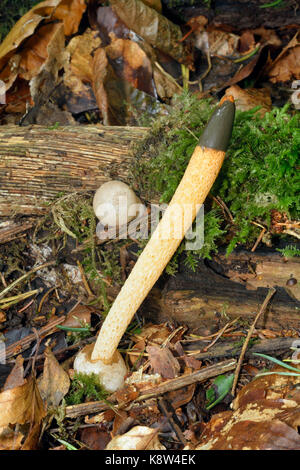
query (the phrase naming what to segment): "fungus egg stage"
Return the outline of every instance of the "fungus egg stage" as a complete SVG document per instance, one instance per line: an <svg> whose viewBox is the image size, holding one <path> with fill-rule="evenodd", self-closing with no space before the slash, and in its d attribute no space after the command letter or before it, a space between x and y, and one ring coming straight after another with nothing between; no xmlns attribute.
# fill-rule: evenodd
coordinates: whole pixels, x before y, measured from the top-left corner
<svg viewBox="0 0 300 470"><path fill-rule="evenodd" d="M93 203L93 208L96 216L104 227L105 226L118 228L123 225L124 225L143 214L145 207L130 187L126 184L117 180L112 180L105 183L100 187L99 187L94 196Z"/></svg>

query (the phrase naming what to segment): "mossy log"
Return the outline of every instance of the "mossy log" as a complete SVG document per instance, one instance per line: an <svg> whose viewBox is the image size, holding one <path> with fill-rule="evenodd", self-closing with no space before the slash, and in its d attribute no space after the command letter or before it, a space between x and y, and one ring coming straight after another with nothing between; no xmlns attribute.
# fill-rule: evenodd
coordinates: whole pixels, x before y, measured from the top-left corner
<svg viewBox="0 0 300 470"><path fill-rule="evenodd" d="M125 182L127 178L129 165L132 159L130 152L130 144L144 136L147 129L136 127L106 127L93 125L60 127L53 129L35 125L26 127L12 126L0 126L0 216L10 216L15 214L30 215L36 215L44 213L47 209L49 202L59 195L82 191L95 190L104 182L112 178L120 178Z"/></svg>

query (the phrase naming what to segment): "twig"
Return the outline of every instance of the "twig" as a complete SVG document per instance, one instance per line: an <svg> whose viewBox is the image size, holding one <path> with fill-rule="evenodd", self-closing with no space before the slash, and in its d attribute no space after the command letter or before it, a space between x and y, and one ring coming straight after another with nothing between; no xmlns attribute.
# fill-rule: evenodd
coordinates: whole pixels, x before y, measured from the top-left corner
<svg viewBox="0 0 300 470"><path fill-rule="evenodd" d="M183 90L182 86L181 86L177 83L176 79L163 69L163 68L156 60L154 63L158 70L164 75L175 85L182 91Z"/></svg>
<svg viewBox="0 0 300 470"><path fill-rule="evenodd" d="M79 260L77 260L77 265L80 271L81 277L82 277L82 281L89 297L95 297L95 296L91 290L87 280L85 274L84 270Z"/></svg>
<svg viewBox="0 0 300 470"><path fill-rule="evenodd" d="M207 350L211 348L218 340L229 327L230 326L231 326L235 323L236 323L239 318L237 318L232 321L227 323L218 333L212 342L201 351L203 352L207 352Z"/></svg>
<svg viewBox="0 0 300 470"><path fill-rule="evenodd" d="M56 264L56 261L52 261L43 264L39 266L34 267L33 269L26 273L22 276L12 283L1 292L0 293L0 299L3 297L11 290L17 285L29 277L34 273L46 267L52 266Z"/></svg>
<svg viewBox="0 0 300 470"><path fill-rule="evenodd" d="M270 300L274 294L275 294L276 290L275 288L270 288L272 289L269 289L268 293L263 303L252 324L245 339L241 352L235 372L234 380L233 383L231 393L234 397L236 387L240 372L245 353L247 349L250 339L254 331L255 327L256 324L259 318L264 312Z"/></svg>
<svg viewBox="0 0 300 470"><path fill-rule="evenodd" d="M174 409L171 403L165 399L161 397L158 401L158 409L162 412L169 422L172 428L183 445L187 445L187 442L182 431L180 427L180 423L177 417Z"/></svg>
<svg viewBox="0 0 300 470"><path fill-rule="evenodd" d="M48 296L55 288L56 287L53 287L49 289L48 290L43 296L41 300L37 311L39 312L37 313L40 313L42 308L42 306L45 300Z"/></svg>
<svg viewBox="0 0 300 470"><path fill-rule="evenodd" d="M135 402L139 402L160 396L167 392L177 390L191 384L204 381L208 379L229 371L235 369L236 365L236 359L231 359L201 369L190 374L186 374L176 378L168 380L157 386L148 390L145 394L140 396L135 399ZM67 406L65 410L65 417L74 418L87 414L96 413L110 409L110 405L106 402L102 401L86 403L77 405ZM107 398L108 401L112 403L116 403L116 400L113 395ZM115 406L120 410L120 407L124 408L124 404Z"/></svg>
<svg viewBox="0 0 300 470"><path fill-rule="evenodd" d="M0 364L2 360L8 359L20 353L30 347L30 345L36 338L36 334L30 334L25 337L7 347L5 351L0 352ZM63 317L56 318L51 321L46 325L44 327L40 328L38 332L40 336L44 336L50 334L56 330L56 326L61 323L65 322L65 316L61 316Z"/></svg>
<svg viewBox="0 0 300 470"><path fill-rule="evenodd" d="M296 232L292 230L288 229L286 230L284 230L283 233L285 233L294 237L298 239L300 239L300 234L299 234Z"/></svg>
<svg viewBox="0 0 300 470"><path fill-rule="evenodd" d="M264 228L263 228L260 233L260 234L257 239L251 250L251 252L254 252L256 249L258 245L262 239L265 233L266 233L266 229Z"/></svg>

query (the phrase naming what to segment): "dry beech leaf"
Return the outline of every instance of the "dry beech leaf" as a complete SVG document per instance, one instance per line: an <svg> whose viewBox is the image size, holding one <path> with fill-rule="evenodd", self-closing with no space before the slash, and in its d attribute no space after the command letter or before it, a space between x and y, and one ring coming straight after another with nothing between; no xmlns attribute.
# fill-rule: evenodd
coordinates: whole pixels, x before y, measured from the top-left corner
<svg viewBox="0 0 300 470"><path fill-rule="evenodd" d="M110 442L111 438L109 433L100 429L97 425L80 430L79 440L86 445L89 450L104 450L108 443Z"/></svg>
<svg viewBox="0 0 300 470"><path fill-rule="evenodd" d="M82 15L86 8L85 0L47 0L35 6L18 21L9 33L0 46L0 78L6 85L6 90L9 90L20 72L22 77L29 80L36 75L48 56L48 45L56 31L62 26L64 34L68 35L73 34L77 31ZM56 23L52 20L62 19L63 23ZM42 21L44 24L37 31L37 28ZM21 48L26 39L25 48Z"/></svg>
<svg viewBox="0 0 300 470"><path fill-rule="evenodd" d="M239 41L239 52L242 54L246 54L253 50L254 50L256 44L255 40L254 33L253 31L245 30L241 35Z"/></svg>
<svg viewBox="0 0 300 470"><path fill-rule="evenodd" d="M191 385L183 387L178 390L172 391L167 393L165 396L175 410L183 406L191 401L195 392L196 384L191 384Z"/></svg>
<svg viewBox="0 0 300 470"><path fill-rule="evenodd" d="M165 450L165 448L159 441L157 435L159 430L155 429L149 428L145 426L136 426L123 435L114 437L107 446L105 450Z"/></svg>
<svg viewBox="0 0 300 470"><path fill-rule="evenodd" d="M146 109L155 112L156 99L142 91L135 88L127 81L119 78L108 61L106 53L104 48L100 48L95 51L94 57L93 70L94 81L93 82L93 90L100 110L102 115L104 125L125 125L130 121L131 115L130 106L134 108L136 112L145 112Z"/></svg>
<svg viewBox="0 0 300 470"><path fill-rule="evenodd" d="M0 70L5 65L24 40L32 35L37 27L42 21L51 22L55 19L61 19L64 21L65 33L67 35L74 34L77 30L82 17L82 15L86 8L85 0L47 0L40 3L27 12L14 26L1 44L0 47Z"/></svg>
<svg viewBox="0 0 300 470"><path fill-rule="evenodd" d="M2 323L6 321L6 315L4 311L2 310L0 310L0 323Z"/></svg>
<svg viewBox="0 0 300 470"><path fill-rule="evenodd" d="M87 7L85 0L61 0L58 7L54 10L53 16L57 19L63 21L64 24L65 34L67 36L75 34L78 30L79 25L83 15Z"/></svg>
<svg viewBox="0 0 300 470"><path fill-rule="evenodd" d="M104 46L110 43L109 34L113 32L115 36L119 38L130 38L130 31L124 23L120 19L111 7L105 6L99 6L98 8L94 8L91 3L89 5L89 21L92 28L93 29L98 31Z"/></svg>
<svg viewBox="0 0 300 470"><path fill-rule="evenodd" d="M97 106L95 96L92 89L93 77L93 51L97 49L100 46L101 42L97 32L87 29L83 35L74 37L69 43L66 50L69 57L68 62L65 67L65 73L63 78L65 86L70 90L70 94L68 95L67 104L69 111L75 114L91 109L95 109Z"/></svg>
<svg viewBox="0 0 300 470"><path fill-rule="evenodd" d="M38 381L38 385L42 399L46 402L48 408L51 407L58 407L61 401L68 391L70 386L70 380L68 374L64 370L55 357L48 346L45 350L45 360L44 369L42 377Z"/></svg>
<svg viewBox="0 0 300 470"><path fill-rule="evenodd" d="M54 24L49 24L41 27L27 42L25 48L20 51L21 58L19 66L19 73L20 77L28 81L38 74L44 64L49 56L49 48L51 45L52 41L58 43L63 50L64 46L64 39L63 26L59 22Z"/></svg>
<svg viewBox="0 0 300 470"><path fill-rule="evenodd" d="M269 75L271 83L284 82L288 81L292 79L300 79L300 45L291 49L285 54L274 64L269 71Z"/></svg>
<svg viewBox="0 0 300 470"><path fill-rule="evenodd" d="M177 94L181 94L182 90L182 88L173 80L167 75L162 72L156 65L154 65L153 72L153 77L156 89L158 95L161 99L172 98L175 93Z"/></svg>
<svg viewBox="0 0 300 470"><path fill-rule="evenodd" d="M82 323L90 325L91 321L91 313L96 310L91 307L83 305L79 305L67 314L66 320L62 323L63 326L74 327L82 327Z"/></svg>
<svg viewBox="0 0 300 470"><path fill-rule="evenodd" d="M97 103L102 115L104 125L115 124L114 115L110 111L109 104L109 100L105 89L105 85L108 80L109 82L109 73L111 73L108 62L105 50L102 48L100 48L95 51L93 63L93 89L96 99Z"/></svg>
<svg viewBox="0 0 300 470"><path fill-rule="evenodd" d="M233 403L233 411L228 411L214 415L211 420L206 426L196 450L225 450L229 449L236 450L267 450L300 449L300 436L297 431L300 424L300 393L296 386L299 382L299 377L273 375L261 376L254 380L241 389ZM280 367L276 367L271 371L287 371Z"/></svg>
<svg viewBox="0 0 300 470"><path fill-rule="evenodd" d="M30 377L24 384L0 393L0 427L9 425L10 424L39 423L46 414L45 410L35 379Z"/></svg>
<svg viewBox="0 0 300 470"><path fill-rule="evenodd" d="M180 366L178 361L173 355L168 347L162 348L155 346L147 346L146 350L149 355L149 360L152 368L154 372L160 374L163 378L170 379L175 378L178 374L180 370Z"/></svg>
<svg viewBox="0 0 300 470"><path fill-rule="evenodd" d="M10 427L3 427L1 428L0 429L0 450L20 450L22 446L22 442L24 438L24 434L20 432L15 430Z"/></svg>
<svg viewBox="0 0 300 470"><path fill-rule="evenodd" d="M182 42L180 42L182 35L180 27L173 23L153 9L149 7L139 0L111 0L110 3L115 12L126 25L131 30L143 38L147 42L169 55L179 62L188 65L192 65L191 60L186 53Z"/></svg>
<svg viewBox="0 0 300 470"><path fill-rule="evenodd" d="M150 7L161 13L162 9L162 5L161 0L142 0L143 2L144 3Z"/></svg>
<svg viewBox="0 0 300 470"><path fill-rule="evenodd" d="M264 43L270 45L276 46L276 47L280 46L282 42L276 33L275 30L271 29L267 29L263 27L261 27L252 31L253 34L260 36L260 41L258 42Z"/></svg>
<svg viewBox="0 0 300 470"><path fill-rule="evenodd" d="M199 49L205 53L209 51L211 56L232 56L236 54L239 42L239 36L229 33L218 30L213 30L209 31L203 31L196 35L195 46Z"/></svg>
<svg viewBox="0 0 300 470"><path fill-rule="evenodd" d="M257 106L261 106L259 113L262 117L267 112L269 112L272 108L272 103L269 90L265 88L261 89L242 89L237 85L233 85L226 90L225 95L233 95L236 105L237 109L242 111L246 111L251 109Z"/></svg>
<svg viewBox="0 0 300 470"><path fill-rule="evenodd" d="M32 9L23 16L14 26L4 40L0 45L0 68L1 70L16 50L24 40L32 35L39 24L49 13L49 8L53 9L58 6L61 0L49 0L39 4Z"/></svg>
<svg viewBox="0 0 300 470"><path fill-rule="evenodd" d="M152 80L152 68L150 60L145 53L137 43L128 39L117 39L116 37L112 37L112 43L105 48L107 56L117 76L129 82L132 86L149 94L154 95L154 92Z"/></svg>
<svg viewBox="0 0 300 470"><path fill-rule="evenodd" d="M144 325L142 329L138 334L133 336L133 340L136 341L144 340L153 343L160 345L166 341L169 336L171 332L171 330L165 325L167 324L163 324L155 325L150 323L145 325Z"/></svg>
<svg viewBox="0 0 300 470"><path fill-rule="evenodd" d="M255 55L252 60L249 61L245 66L238 70L235 74L228 82L224 84L222 88L225 88L231 85L233 85L248 77L251 74L255 67L257 63L263 48L262 46L260 49Z"/></svg>
<svg viewBox="0 0 300 470"><path fill-rule="evenodd" d="M8 377L7 378L3 387L3 391L15 388L15 387L23 385L26 382L24 378L24 370L23 365L24 361L23 357L20 354L16 359L15 364Z"/></svg>

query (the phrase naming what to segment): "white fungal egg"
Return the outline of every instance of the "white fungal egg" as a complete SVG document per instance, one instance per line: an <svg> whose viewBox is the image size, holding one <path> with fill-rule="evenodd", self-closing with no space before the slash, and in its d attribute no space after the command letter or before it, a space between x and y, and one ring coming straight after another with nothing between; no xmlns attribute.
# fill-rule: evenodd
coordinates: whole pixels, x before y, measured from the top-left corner
<svg viewBox="0 0 300 470"><path fill-rule="evenodd" d="M93 203L93 208L96 216L103 226L115 227L117 228L128 223L139 215L144 207L141 201L127 184L117 180L112 180L99 187L94 196Z"/></svg>
<svg viewBox="0 0 300 470"><path fill-rule="evenodd" d="M75 372L89 375L96 374L99 378L99 380L103 387L109 392L114 392L119 389L124 385L124 378L127 373L127 369L124 361L120 353L116 351L110 364L106 364L99 360L91 360L91 354L94 347L94 343L83 348L77 355L74 361L74 365L73 365Z"/></svg>

